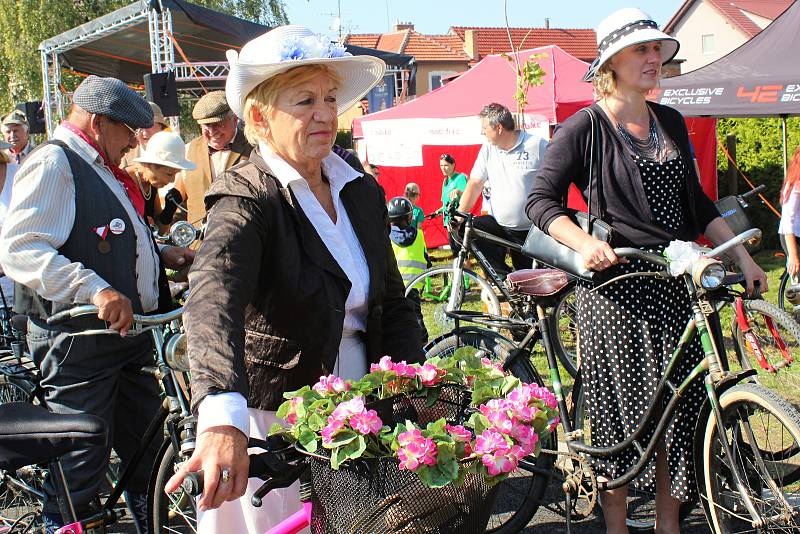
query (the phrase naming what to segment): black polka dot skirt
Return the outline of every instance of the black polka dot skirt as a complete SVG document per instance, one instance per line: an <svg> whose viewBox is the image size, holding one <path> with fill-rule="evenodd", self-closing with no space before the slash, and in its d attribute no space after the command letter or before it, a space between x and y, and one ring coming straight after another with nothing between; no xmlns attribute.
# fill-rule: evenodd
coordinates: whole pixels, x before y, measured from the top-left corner
<svg viewBox="0 0 800 534"><path fill-rule="evenodd" d="M581 370L590 420L592 444L607 448L619 443L632 434L645 414L668 362L691 315L689 298L682 279L663 280L650 277L631 277L595 290L587 282L576 290L581 358ZM704 397L703 381L695 380L661 440L667 452L672 495L683 502L696 495L692 460L694 428ZM667 229L675 231L683 224L682 201L685 168L680 158L662 163L636 158L649 205L657 221ZM630 448L614 456L595 459L595 467L600 474L612 479L624 474L640 459L637 450ZM671 379L677 386L703 358L702 348L697 337L688 347ZM655 491L655 465L653 460L632 484L646 491ZM637 260L614 267L613 275L654 270L653 265ZM653 423L642 441L643 448L656 427ZM660 253L664 247L648 249ZM658 410L667 406L664 400Z"/></svg>

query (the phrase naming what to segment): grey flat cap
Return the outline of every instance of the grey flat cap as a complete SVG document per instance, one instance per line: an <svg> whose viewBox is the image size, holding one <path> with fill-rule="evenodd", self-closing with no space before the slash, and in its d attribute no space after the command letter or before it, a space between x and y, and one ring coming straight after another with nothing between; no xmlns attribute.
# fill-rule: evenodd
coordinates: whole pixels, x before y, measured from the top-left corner
<svg viewBox="0 0 800 534"><path fill-rule="evenodd" d="M149 128L153 126L154 116L152 109L146 100L120 80L110 77L106 78L90 75L82 82L74 92L73 99L74 104L89 112L105 116L134 128Z"/></svg>
<svg viewBox="0 0 800 534"><path fill-rule="evenodd" d="M19 125L28 126L26 115L22 112L18 110L14 110L2 119L2 125L8 125L15 124Z"/></svg>
<svg viewBox="0 0 800 534"><path fill-rule="evenodd" d="M226 97L225 91L212 91L200 98L193 108L192 115L195 120L198 124L207 124L221 121L230 110Z"/></svg>

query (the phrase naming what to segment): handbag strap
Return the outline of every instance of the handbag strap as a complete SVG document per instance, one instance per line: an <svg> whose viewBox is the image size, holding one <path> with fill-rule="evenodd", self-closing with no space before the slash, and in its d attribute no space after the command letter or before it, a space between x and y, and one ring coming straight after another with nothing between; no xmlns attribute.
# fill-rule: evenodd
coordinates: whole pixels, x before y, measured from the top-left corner
<svg viewBox="0 0 800 534"><path fill-rule="evenodd" d="M597 182L598 196L598 200L597 204L599 212L602 212L602 202L599 197L601 193L600 190L602 180L598 175L599 170L596 168L599 164L599 149L596 155L596 146L600 141L599 122L594 111L588 107L583 109L589 115L591 124L590 139L590 149L589 153L590 157L589 168L588 197L588 230L591 235L593 223L595 218L603 219L601 213L594 217L592 216L593 194L593 181Z"/></svg>

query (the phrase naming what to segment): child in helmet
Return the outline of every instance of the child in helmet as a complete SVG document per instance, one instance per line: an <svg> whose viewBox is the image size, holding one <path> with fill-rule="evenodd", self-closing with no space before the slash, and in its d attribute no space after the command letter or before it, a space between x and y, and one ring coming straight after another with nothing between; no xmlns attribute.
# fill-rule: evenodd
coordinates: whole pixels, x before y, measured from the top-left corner
<svg viewBox="0 0 800 534"><path fill-rule="evenodd" d="M387 206L390 228L390 237L399 270L406 284L431 265L422 231L413 225L413 204L405 197L395 197L388 202ZM422 331L423 342L427 342L428 334L424 324L421 308L421 299L417 289L412 289L407 296L412 301L418 321Z"/></svg>

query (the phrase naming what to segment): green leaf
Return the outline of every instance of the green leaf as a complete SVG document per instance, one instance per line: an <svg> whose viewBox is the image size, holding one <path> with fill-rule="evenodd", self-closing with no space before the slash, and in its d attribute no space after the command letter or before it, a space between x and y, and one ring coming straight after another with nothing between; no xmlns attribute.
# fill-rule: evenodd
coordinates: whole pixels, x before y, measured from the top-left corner
<svg viewBox="0 0 800 534"><path fill-rule="evenodd" d="M430 388L426 390L426 407L429 408L431 407L438 401L441 394L441 387L433 387L435 388Z"/></svg>
<svg viewBox="0 0 800 534"><path fill-rule="evenodd" d="M305 430L301 432L298 438L298 442L309 452L316 452L318 446L317 439L317 434L310 430Z"/></svg>

